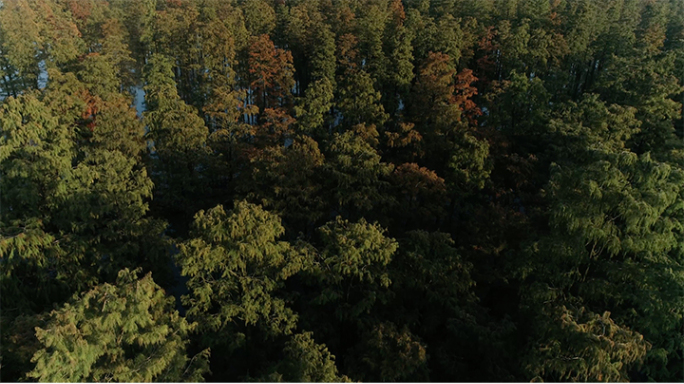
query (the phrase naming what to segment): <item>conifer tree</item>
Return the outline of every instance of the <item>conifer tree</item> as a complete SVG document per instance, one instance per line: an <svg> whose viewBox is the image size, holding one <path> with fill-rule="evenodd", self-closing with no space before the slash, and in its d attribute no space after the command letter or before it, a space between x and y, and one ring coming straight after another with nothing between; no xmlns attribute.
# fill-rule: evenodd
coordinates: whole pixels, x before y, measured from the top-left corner
<svg viewBox="0 0 684 384"><path fill-rule="evenodd" d="M580 377L598 380L626 379L628 364L642 361L650 343L656 351L651 357L671 355L676 361L678 352L670 342L663 343L660 332L669 333L680 324L676 301L668 292L683 282L676 271L681 269L677 260L681 252L682 182L684 175L679 168L653 160L649 154L638 155L626 149L625 144L640 125L632 109L615 106L607 107L595 97L587 97L579 104L572 104L560 120L553 120L551 127L561 136L564 150L557 146L558 162L553 165L548 191L551 202L551 233L542 239L532 252L552 255L553 262L545 260L542 274L548 277L544 282L538 281L527 291L530 299L555 305L545 313L559 321L566 320L579 327L583 312L590 319L602 312L607 320L608 314L617 321L614 326L621 330L614 335L629 335L627 354L610 350L608 344L597 351L597 360L588 366L573 366L571 360L565 366L553 368L560 375L574 375L589 370ZM576 346L560 341L559 353ZM608 361L616 367L606 372ZM628 289L637 281L645 283ZM592 330L593 319L585 326ZM661 364L667 368L667 357Z"/></svg>
<svg viewBox="0 0 684 384"><path fill-rule="evenodd" d="M488 153L488 143L477 137L477 131L472 127L475 120L481 113L471 98L478 92L472 84L476 79L470 70L466 70L456 75L451 59L443 53L430 53L425 63L421 66L411 101L411 115L417 125L418 131L424 139L425 150L430 156L426 163L441 173L450 175L449 180L457 190L467 190L471 188L482 188L489 173L487 161ZM446 164L450 171L443 168Z"/></svg>
<svg viewBox="0 0 684 384"><path fill-rule="evenodd" d="M399 0L390 2L389 7L390 16L387 20L386 31L384 38L383 46L386 53L388 63L385 69L385 77L377 79L380 88L383 95L383 103L385 110L391 113L397 113L401 104L405 102L412 81L414 76L413 51L412 41L415 36L404 24L406 17L402 3Z"/></svg>
<svg viewBox="0 0 684 384"><path fill-rule="evenodd" d="M86 87L71 74L64 75L51 70L51 83L42 94L27 94L3 104L2 127L5 134L3 145L3 188L9 192L2 195L5 210L2 220L18 241L23 237L21 228L26 224L33 236L44 231L53 237L56 247L45 248L47 260L36 265L46 273L56 274L57 279L46 286L61 281L73 289L87 287L102 278L112 278L118 270L136 263L160 272L167 266L156 257L163 257L164 250L148 248L162 245L164 224L146 217L147 199L151 196L152 184L141 164L142 128L130 108L120 100L111 104L98 102L95 106L109 110L95 119ZM21 252L22 242L9 241L8 253ZM54 249L55 255L49 257L50 249ZM110 115L119 108L116 116Z"/></svg>
<svg viewBox="0 0 684 384"><path fill-rule="evenodd" d="M212 343L234 343L239 341L234 332L244 331L244 327L257 326L269 335L291 334L298 318L295 313L277 293L287 279L297 272L310 266L307 256L286 242L276 240L282 235L284 230L277 215L265 211L260 207L244 202L236 202L235 208L227 213L220 205L208 211L201 211L196 215L190 240L180 244L178 258L183 274L189 278L187 283L190 293L183 299L188 308L188 314L199 321L201 330L213 335Z"/></svg>
<svg viewBox="0 0 684 384"><path fill-rule="evenodd" d="M352 35L345 35L339 38L338 47L338 82L336 108L340 110L344 126L348 128L360 124L372 124L379 128L385 123L388 117L381 103L381 95L376 89L372 78L368 72L363 69L362 62L358 47L358 39Z"/></svg>
<svg viewBox="0 0 684 384"><path fill-rule="evenodd" d="M82 295L75 295L70 302L51 312L43 327L36 327L36 335L43 347L32 356L36 366L27 376L43 382L68 381L201 381L207 370L208 349L190 359L186 354L189 333L197 324L190 324L173 309L173 299L166 297L163 290L154 283L150 274L138 279L137 272L125 269L120 272L115 285L106 284L100 285Z"/></svg>
<svg viewBox="0 0 684 384"><path fill-rule="evenodd" d="M401 220L401 227L405 229L413 227L422 228L432 228L440 222L444 215L444 207L448 205L447 192L445 180L432 171L415 163L404 163L397 167L392 174L390 180L398 208L401 207L401 212L395 215L396 220Z"/></svg>
<svg viewBox="0 0 684 384"><path fill-rule="evenodd" d="M382 162L377 152L364 138L353 131L349 131L342 134L335 134L328 149L329 159L326 165L326 172L329 176L333 200L338 207L357 213L366 212L388 203L385 192L389 184L386 179L393 170L393 165Z"/></svg>
<svg viewBox="0 0 684 384"><path fill-rule="evenodd" d="M284 32L287 38L287 45L292 52L294 64L298 69L295 75L297 82L297 92L300 97L311 83L326 77L334 86L336 65L335 52L335 35L329 23L326 23L320 10L320 1L305 1L291 7L285 21Z"/></svg>
<svg viewBox="0 0 684 384"><path fill-rule="evenodd" d="M287 147L281 146L270 147L252 160L252 177L249 194L266 208L272 209L280 215L285 220L286 224L294 225L298 228L306 228L325 216L329 207L324 198L323 183L320 175L323 170L325 159L318 146L317 142L308 136L301 136L294 139L291 145Z"/></svg>
<svg viewBox="0 0 684 384"><path fill-rule="evenodd" d="M1 374L4 381L32 380L402 381L678 381L683 375L684 145L683 137L684 7L678 0L139 0L8 0L0 2L0 204ZM156 283L183 300L177 307L195 326L178 317ZM153 355L157 346L170 353Z"/></svg>
<svg viewBox="0 0 684 384"><path fill-rule="evenodd" d="M2 49L3 73L3 88L8 95L18 96L18 92L27 88L37 88L37 81L39 73L38 61L39 48L44 39L40 34L40 28L38 17L27 1L18 1L5 4L0 9L0 24Z"/></svg>
<svg viewBox="0 0 684 384"><path fill-rule="evenodd" d="M415 379L426 379L428 371L427 362L428 358L426 345L421 340L410 332L406 326L400 330L392 323L381 323L374 326L371 330L364 333L364 340L352 352L347 364L354 376L368 380L378 380L399 381Z"/></svg>
<svg viewBox="0 0 684 384"><path fill-rule="evenodd" d="M396 240L385 236L383 228L376 224L371 224L362 219L354 224L339 217L319 228L323 247L311 272L313 277L318 280L322 290L313 302L319 305L334 304L334 316L343 321L363 322L363 314L369 313L377 301L384 300L385 289L392 283L386 268L397 248Z"/></svg>
<svg viewBox="0 0 684 384"><path fill-rule="evenodd" d="M306 133L315 137L327 137L330 121L330 111L333 106L334 94L334 84L329 78L325 77L310 84L306 90L304 98L300 101L299 105L295 106L294 110L298 120L299 131Z"/></svg>
<svg viewBox="0 0 684 384"><path fill-rule="evenodd" d="M271 369L275 371L266 376L264 381L285 382L350 382L346 376L338 374L338 370L335 364L335 357L330 353L325 345L317 344L312 337L312 332L304 332L292 336L291 340L287 343L284 349L285 358Z"/></svg>
<svg viewBox="0 0 684 384"><path fill-rule="evenodd" d="M158 0L144 0L133 2L122 0L113 0L109 2L110 6L125 29L126 35L126 43L131 53L131 57L135 60L134 67L137 75L137 79L140 79L146 59L150 53L153 42L153 36L155 13ZM77 5L80 2L76 1Z"/></svg>
<svg viewBox="0 0 684 384"><path fill-rule="evenodd" d="M248 55L244 77L249 88L251 103L258 107L261 113L267 108L289 108L291 103L291 91L294 85L294 68L292 64L292 54L288 51L276 47L268 35L251 37L248 49Z"/></svg>
<svg viewBox="0 0 684 384"><path fill-rule="evenodd" d="M274 10L270 4L263 0L256 0L254 1L248 1L244 3L242 8L245 20L245 26L252 36L269 35L275 27L276 15Z"/></svg>
<svg viewBox="0 0 684 384"><path fill-rule="evenodd" d="M152 142L157 160L154 167L161 171L157 180L157 192L161 204L167 207L178 207L190 214L193 207L190 196L204 191L203 179L198 169L205 160L207 151L206 144L208 130L194 108L183 101L177 93L170 60L164 56L154 55L151 59L146 72L146 102L147 110L144 114L144 120L149 130L147 135Z"/></svg>

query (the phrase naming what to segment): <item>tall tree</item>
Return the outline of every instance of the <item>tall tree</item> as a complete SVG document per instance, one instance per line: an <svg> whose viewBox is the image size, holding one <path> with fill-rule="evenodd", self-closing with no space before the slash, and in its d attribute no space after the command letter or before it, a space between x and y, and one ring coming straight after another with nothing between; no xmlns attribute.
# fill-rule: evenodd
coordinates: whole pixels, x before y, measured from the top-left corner
<svg viewBox="0 0 684 384"><path fill-rule="evenodd" d="M191 239L181 244L178 258L184 274L190 278L188 282L190 294L183 299L189 307L189 315L202 321L201 325L204 329L216 332L229 328L234 318L239 319L246 325L258 324L274 334L290 331L297 320L291 309L287 308L283 299L271 296L271 292L277 290L284 280L306 266L306 259L286 242L276 240L284 231L278 217L256 206L243 202L238 202L234 210L226 213L221 205L207 212L201 211L196 215ZM223 333L216 341L229 340L230 334ZM227 300L236 294L237 300ZM213 306L220 309L217 313L212 310Z"/></svg>
<svg viewBox="0 0 684 384"><path fill-rule="evenodd" d="M489 173L487 161L489 144L478 136L475 123L481 111L471 99L478 92L472 83L477 80L467 68L457 75L449 56L442 53L431 53L421 67L412 94L410 115L416 123L416 128L424 139L425 151L430 157L424 160L432 169L449 176L449 181L458 189L463 191L472 188L482 188Z"/></svg>
<svg viewBox="0 0 684 384"><path fill-rule="evenodd" d="M335 364L335 357L328 350L325 345L317 344L312 337L312 332L304 332L293 336L291 340L287 343L284 349L285 358L279 362L272 368L273 372L269 373L264 379L269 381L280 382L291 382L295 381L308 382L348 382L349 380L346 376L338 374L338 370Z"/></svg>
<svg viewBox="0 0 684 384"><path fill-rule="evenodd" d="M166 57L154 54L147 67L145 92L147 110L144 114L144 120L149 130L148 136L154 146L155 153L153 166L161 171L157 180L157 191L161 205L168 207L181 207L185 214L191 215L197 207L193 203L195 194L204 192L204 181L198 168L206 161L208 130L194 108L183 101L177 92L172 70L171 61Z"/></svg>
<svg viewBox="0 0 684 384"><path fill-rule="evenodd" d="M245 21L245 26L252 36L269 35L275 27L276 19L276 13L272 6L266 0L257 0L253 1L245 1L242 5Z"/></svg>
<svg viewBox="0 0 684 384"><path fill-rule="evenodd" d="M249 185L249 196L282 216L286 224L292 225L299 230L304 232L311 231L309 227L327 215L329 204L324 198L322 174L325 159L318 146L316 141L306 136L301 136L294 139L291 145L269 147L252 160L252 179Z"/></svg>
<svg viewBox="0 0 684 384"><path fill-rule="evenodd" d="M251 38L247 54L245 79L249 88L251 103L257 106L262 113L266 108L291 108L291 93L294 86L294 68L292 64L292 56L290 52L276 47L267 34Z"/></svg>
<svg viewBox="0 0 684 384"><path fill-rule="evenodd" d="M335 35L331 28L330 24L325 22L320 9L320 1L303 1L291 8L285 20L285 33L287 37L287 44L293 55L293 62L297 69L296 77L297 81L297 92L300 97L311 83L326 77L334 86L336 65L335 54Z"/></svg>
<svg viewBox="0 0 684 384"><path fill-rule="evenodd" d="M681 229L682 169L654 160L649 154L637 155L624 147L633 133L638 131L639 122L635 117L635 110L614 105L608 107L595 97L587 97L579 104L571 104L561 119L552 121L551 125L560 137L554 148L558 154L557 163L552 166L547 196L550 200L551 230L531 251L542 272L546 279L532 283L525 294L529 299L549 306L543 313L554 318L554 322L567 321L580 332L597 332L594 323L604 321L616 330L605 334L617 338L625 338L625 348L615 349L612 342L598 347L588 365L576 365L571 359L551 370L562 377L569 375L600 380L627 379L629 364L642 361L650 343L657 352L648 356L671 356L676 361L679 351L669 341L664 343L660 332L668 334L681 324L674 298L668 293L684 282L678 275L682 233ZM561 333L557 353L578 353L572 336ZM629 288L637 281L648 283ZM553 255L551 261L540 254ZM563 325L563 332L572 330Z"/></svg>
<svg viewBox="0 0 684 384"><path fill-rule="evenodd" d="M353 131L349 131L342 134L335 134L327 150L329 160L326 165L326 172L329 176L329 182L332 200L337 206L348 214L360 215L388 204L385 192L389 185L386 179L393 170L393 165L382 162L379 154L364 138Z"/></svg>
<svg viewBox="0 0 684 384"><path fill-rule="evenodd" d="M370 124L380 127L385 123L388 117L381 103L381 95L375 88L373 79L369 73L363 69L363 63L357 47L358 41L354 35L342 35L338 43L338 93L336 106L340 111L344 126L348 128L360 124Z"/></svg>
<svg viewBox="0 0 684 384"><path fill-rule="evenodd" d="M97 381L202 381L204 373L208 373L207 364L209 351L205 350L191 359L186 354L189 333L197 324L190 324L173 309L173 298L166 297L163 290L154 283L150 274L138 279L136 271L121 270L115 285L105 284L98 286L82 295L78 295L61 308L52 311L42 327L36 327L36 335L42 346L35 354L32 360L37 365L27 376L43 382L88 380Z"/></svg>
<svg viewBox="0 0 684 384"><path fill-rule="evenodd" d="M188 277L187 286L190 292L183 297L183 302L188 308L188 317L198 320L203 336L203 343L222 352L223 359L214 361L219 366L232 356L231 361L238 359L251 367L260 367L265 360L264 354L268 350L253 349L262 340L271 340L294 331L299 318L282 295L286 280L298 272L311 267L311 259L307 252L287 242L278 240L285 231L278 216L244 201L236 202L233 211L226 212L221 205L207 211L200 211L195 217L189 240L179 244L180 253L176 256L183 275Z"/></svg>
<svg viewBox="0 0 684 384"><path fill-rule="evenodd" d="M18 1L5 4L0 9L0 33L2 48L3 89L7 95L12 95L16 97L18 92L26 88L37 88L37 82L39 74L38 60L39 50L43 40L37 14L30 6L28 1Z"/></svg>

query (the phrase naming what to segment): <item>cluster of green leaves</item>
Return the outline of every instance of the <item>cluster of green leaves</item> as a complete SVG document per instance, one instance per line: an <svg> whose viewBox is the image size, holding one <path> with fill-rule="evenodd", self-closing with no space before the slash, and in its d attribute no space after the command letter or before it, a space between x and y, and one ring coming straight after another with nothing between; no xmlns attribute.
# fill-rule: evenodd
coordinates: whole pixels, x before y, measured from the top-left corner
<svg viewBox="0 0 684 384"><path fill-rule="evenodd" d="M162 289L152 280L151 273L138 280L136 273L125 269L120 272L115 286L105 283L79 296L75 296L61 308L50 313L43 327L36 327L36 336L42 346L31 359L37 365L27 376L46 382L111 381L125 382L140 381L199 381L208 368L208 349L190 360L185 353L189 333L197 324L191 325L173 309L174 299L167 297Z"/></svg>
<svg viewBox="0 0 684 384"><path fill-rule="evenodd" d="M0 373L4 380L77 381L681 381L684 377L684 21L684 3L677 0L140 0L14 0L0 2L0 294Z"/></svg>

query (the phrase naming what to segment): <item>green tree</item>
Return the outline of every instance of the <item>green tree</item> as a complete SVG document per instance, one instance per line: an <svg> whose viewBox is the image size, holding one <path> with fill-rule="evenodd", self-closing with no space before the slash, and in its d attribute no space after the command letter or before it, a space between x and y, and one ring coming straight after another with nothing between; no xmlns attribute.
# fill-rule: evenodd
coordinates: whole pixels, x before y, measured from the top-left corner
<svg viewBox="0 0 684 384"><path fill-rule="evenodd" d="M330 79L325 77L310 84L305 93L305 97L293 108L298 119L298 131L312 135L316 137L327 137L330 121L330 111L333 106L334 94L334 86Z"/></svg>
<svg viewBox="0 0 684 384"><path fill-rule="evenodd" d="M2 47L2 65L3 89L7 95L17 96L18 92L26 88L37 88L37 81L39 73L38 60L39 49L42 39L38 17L28 1L17 1L2 5L0 9L0 35Z"/></svg>
<svg viewBox="0 0 684 384"><path fill-rule="evenodd" d="M290 8L285 20L284 32L287 46L291 49L293 56L293 62L297 70L296 76L298 95L301 96L310 86L312 82L326 78L335 86L335 79L336 62L335 53L335 34L332 30L330 24L325 22L319 1L303 1Z"/></svg>
<svg viewBox="0 0 684 384"><path fill-rule="evenodd" d="M38 88L38 79L41 60L46 67L56 67L63 68L73 63L77 56L84 53L85 46L77 26L70 14L61 4L53 0L42 0L38 1L19 1L3 4L0 8L0 42L2 46L2 70L7 78L3 78L3 87L7 93L16 96L19 91L29 88Z"/></svg>
<svg viewBox="0 0 684 384"><path fill-rule="evenodd" d="M275 11L269 3L263 0L256 0L254 1L245 1L242 5L245 21L245 26L252 36L257 36L271 33L275 27L276 17Z"/></svg>
<svg viewBox="0 0 684 384"><path fill-rule="evenodd" d="M412 44L415 58L419 62L427 58L429 51L436 51L432 46L432 42L437 32L436 25L433 17L426 13L429 11L423 7L408 7L406 14L406 20L405 25L408 30L414 37ZM427 2L421 2L424 4Z"/></svg>
<svg viewBox="0 0 684 384"><path fill-rule="evenodd" d="M153 44L153 35L155 12L157 4L157 0L145 0L133 2L122 0L113 0L109 2L110 6L117 14L117 18L121 23L125 29L125 33L126 43L131 52L131 56L134 60L134 66L138 80L143 72L144 64ZM76 4L81 4L81 1L75 1Z"/></svg>
<svg viewBox="0 0 684 384"><path fill-rule="evenodd" d="M166 297L163 290L154 283L150 274L138 280L137 273L126 269L121 271L115 285L106 284L100 285L82 295L77 295L62 307L51 312L42 327L36 327L36 336L42 345L31 360L37 364L27 376L43 382L62 381L201 381L207 371L209 351L204 351L192 358L187 357L188 334L197 324L190 324L173 309L173 298Z"/></svg>
<svg viewBox="0 0 684 384"><path fill-rule="evenodd" d="M552 323L543 324L539 329L543 335L540 344L536 346L534 358L529 360L528 369L534 376L534 380L608 381L622 381L627 379L630 365L643 359L649 345L643 340L643 336L615 323L608 311L600 315L589 312L583 307L574 310L563 307L553 311Z"/></svg>
<svg viewBox="0 0 684 384"><path fill-rule="evenodd" d="M405 327L399 331L393 323L379 323L363 335L365 340L358 345L351 354L348 365L354 377L369 380L400 381L426 379L428 375L427 361L428 357L426 347L419 338L414 335Z"/></svg>
<svg viewBox="0 0 684 384"><path fill-rule="evenodd" d="M101 278L111 278L123 267L142 265L158 272L161 278L165 264L157 257L163 257L163 223L147 218L147 200L151 196L152 184L140 162L140 152L142 148L142 128L133 111L124 103L107 104L108 111L95 120L84 120L83 116L89 107L83 96L88 94L84 86L72 74L64 75L51 70L51 81L46 91L29 93L4 101L0 119L4 134L2 144L2 198L3 256L19 267L18 271L8 268L7 284L19 283L32 275L46 283L32 288L21 283L17 296L17 305L39 311L51 301L61 302L60 296L45 296L42 292L49 292L58 286L67 295L96 283Z"/></svg>
<svg viewBox="0 0 684 384"><path fill-rule="evenodd" d="M422 367L415 362L414 372L408 371L406 375L425 374L426 367L435 372L430 376L434 380L442 380L459 374L483 380L495 375L501 377L508 376L506 351L494 352L493 349L503 348L496 339L507 332L506 322L496 323L477 305L478 298L475 294L475 281L472 274L473 266L457 247L448 233L417 230L407 232L404 238L399 239L400 248L389 267L395 298L390 306L393 314L391 318L405 329L401 332L404 340L413 340L427 350L429 357ZM497 373L481 371L485 366Z"/></svg>
<svg viewBox="0 0 684 384"><path fill-rule="evenodd" d="M154 54L148 65L146 75L146 102L147 110L144 114L144 121L149 130L147 136L152 142L155 154L153 166L161 171L156 181L160 204L167 207L178 207L185 214L189 215L195 211L196 205L192 203L199 192L204 192L204 182L198 168L206 159L207 150L206 145L208 130L203 121L192 106L186 104L178 95L173 75L171 62L168 58Z"/></svg>
<svg viewBox="0 0 684 384"><path fill-rule="evenodd" d="M56 307L73 309L83 295L111 290L121 269L151 271L159 285L182 297L198 332L183 335L188 350L212 346L213 381L347 380L396 381L588 381L677 381L682 377L684 342L682 338L684 148L683 144L684 6L678 0L141 0L13 0L0 3L0 287L3 295L0 343L3 380L27 379L35 352L55 353L49 333L36 338L33 327L79 330L47 312ZM112 363L100 358L94 364L129 364L133 347L127 344ZM172 273L175 259L185 277L177 282ZM137 108L144 93L144 111Z"/></svg>
<svg viewBox="0 0 684 384"><path fill-rule="evenodd" d="M306 288L302 291L300 323L304 329L311 329L334 350L339 351L338 356L343 363L346 371L349 357L360 354L355 348L364 342L364 331L373 327L378 321L378 307L388 303L391 293L390 287L391 283L388 266L398 246L395 240L385 235L386 231L378 223L372 224L363 219L355 223L338 217L319 228L311 253L314 257L312 268L304 272L301 278Z"/></svg>
<svg viewBox="0 0 684 384"><path fill-rule="evenodd" d="M380 128L388 118L381 103L381 94L375 88L374 81L370 74L362 68L362 61L357 47L358 39L352 35L345 35L339 38L338 47L338 67L337 84L338 82L336 107L341 112L343 125L347 128L360 124L372 124Z"/></svg>
<svg viewBox="0 0 684 384"><path fill-rule="evenodd" d="M644 356L661 361L650 366L661 366L666 371L677 367L668 365L677 360L682 343L680 337L673 343L674 330L682 325L677 300L672 294L684 283L680 276L682 197L682 169L653 159L649 154L637 155L624 147L633 133L638 132L639 122L635 117L635 110L612 105L608 107L593 97L586 97L580 104L571 104L561 119L552 121L551 126L562 139L556 143L557 163L552 165L547 197L550 201L551 230L530 251L534 256L533 269L523 272L526 277L532 272L548 277L532 284L525 295L538 307L542 302L554 305L544 313L559 321L565 318L561 310L564 306L579 324L586 321L588 329L594 329L592 318L608 311L615 320L616 336L625 335L630 341L624 355L620 350L612 351L612 342L598 348L595 361L574 367L572 358L553 370L560 375L576 375L588 369L587 379L602 380L626 379L629 364L643 361ZM558 353L570 353L577 346L561 339ZM646 355L646 342L653 345L652 352ZM586 313L587 320L579 320L581 316L575 313ZM663 375L649 370L647 374Z"/></svg>
<svg viewBox="0 0 684 384"><path fill-rule="evenodd" d="M190 293L183 296L183 302L188 309L188 316L198 321L202 335L200 342L214 350L213 366L219 367L216 378L227 380L243 379L267 369L282 345L279 341L295 331L299 316L291 307L292 298L286 290L286 282L301 271L310 268L312 262L308 248L278 240L284 233L279 217L255 205L237 201L232 211L226 212L221 205L197 214L188 240L180 243L177 259L183 275L188 277L186 285ZM236 365L234 370L225 366L230 362Z"/></svg>
<svg viewBox="0 0 684 384"><path fill-rule="evenodd" d="M398 222L401 229L414 228L431 228L437 225L444 217L444 209L448 204L447 188L444 179L439 177L436 173L415 163L404 163L397 167L392 174L390 180L399 212L392 216Z"/></svg>
<svg viewBox="0 0 684 384"><path fill-rule="evenodd" d="M430 168L449 176L448 180L457 190L466 191L472 188L481 189L489 175L488 152L488 143L480 137L474 125L481 112L471 98L478 93L472 83L477 80L467 68L457 75L449 56L441 53L431 53L419 70L411 100L410 116L416 123L416 128L424 139L425 151L430 157L425 159Z"/></svg>
<svg viewBox="0 0 684 384"><path fill-rule="evenodd" d="M385 192L389 184L386 179L393 170L393 165L382 162L379 154L365 139L351 130L342 134L335 134L325 156L329 159L325 165L331 187L333 201L341 208L349 210L356 213L367 212L388 203Z"/></svg>
<svg viewBox="0 0 684 384"><path fill-rule="evenodd" d="M183 298L190 316L200 321L201 330L213 331L211 343L230 342L235 336L230 331L235 332L234 326L257 326L272 336L291 333L296 324L297 316L282 297L277 294L289 277L311 265L306 255L288 243L276 239L283 234L284 230L277 215L264 211L261 207L238 201L233 210L226 213L221 205L206 212L202 210L196 215L190 239L180 244L178 259L183 275L189 278L187 283L190 293Z"/></svg>
<svg viewBox="0 0 684 384"><path fill-rule="evenodd" d="M384 78L378 78L379 87L383 96L383 103L385 110L391 113L396 113L402 104L406 99L412 81L414 77L413 51L413 47L412 43L415 36L405 25L404 21L406 17L401 1L394 0L389 6L390 16L387 20L386 31L384 38L383 46L386 53L388 63Z"/></svg>
<svg viewBox="0 0 684 384"><path fill-rule="evenodd" d="M293 225L297 228L303 229L316 222L326 214L328 205L324 199L323 182L320 175L323 169L325 159L318 146L317 142L306 136L302 136L295 139L291 145L287 147L282 146L270 147L252 160L252 181L249 186L251 196L260 203L281 215L287 224Z"/></svg>
<svg viewBox="0 0 684 384"><path fill-rule="evenodd" d="M350 127L359 124L372 124L378 126L382 126L386 121L388 117L381 102L381 96L380 92L376 91L373 85L373 80L368 73L362 70L356 73L351 73L348 77L340 78L338 91L339 95L339 100L336 105L339 109L341 113L344 126Z"/></svg>
<svg viewBox="0 0 684 384"><path fill-rule="evenodd" d="M320 305L334 305L334 313L337 318L344 321L363 321L363 315L368 314L379 300L385 300L386 289L391 283L387 268L398 246L395 240L384 235L384 230L377 224L371 224L362 219L355 223L345 220L338 216L336 219L319 228L323 248L318 255L311 273L323 289L313 303Z"/></svg>
<svg viewBox="0 0 684 384"><path fill-rule="evenodd" d="M343 375L339 375L335 362L335 357L330 353L325 345L317 344L312 337L312 332L305 332L294 335L287 343L284 349L285 358L272 368L273 372L264 377L264 381L285 382L349 382L349 379Z"/></svg>
<svg viewBox="0 0 684 384"><path fill-rule="evenodd" d="M230 129L242 120L242 115L247 108L246 101L246 92L238 88L236 68L237 62L236 55L238 47L238 38L227 21L219 18L221 16L232 18L235 12L224 11L222 15L216 15L205 22L203 30L203 45L206 49L203 58L206 69L205 82L206 88L205 92L209 95L203 108L203 112L210 118L210 126L213 131L220 129Z"/></svg>

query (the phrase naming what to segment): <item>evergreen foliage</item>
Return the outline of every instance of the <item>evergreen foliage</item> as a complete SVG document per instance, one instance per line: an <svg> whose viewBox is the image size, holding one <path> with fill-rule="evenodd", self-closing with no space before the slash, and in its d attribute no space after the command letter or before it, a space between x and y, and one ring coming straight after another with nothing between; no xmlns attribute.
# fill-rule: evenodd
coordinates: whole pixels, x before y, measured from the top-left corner
<svg viewBox="0 0 684 384"><path fill-rule="evenodd" d="M233 336L224 332L233 323L248 325L258 325L274 335L291 333L296 324L297 316L286 304L285 300L276 296L277 290L282 289L284 281L297 272L308 267L311 263L307 255L286 242L277 240L283 233L284 229L277 216L264 210L260 207L244 202L237 202L234 209L227 213L220 205L206 212L201 211L196 215L191 233L192 239L180 244L178 259L183 275L190 277L187 283L190 293L182 299L189 309L187 314L199 320L202 328L211 331L223 333L224 337Z"/></svg>
<svg viewBox="0 0 684 384"><path fill-rule="evenodd" d="M36 336L43 347L36 352L32 359L36 366L27 376L44 382L67 381L199 381L207 370L208 349L191 359L186 356L185 349L189 341L187 336L196 324L191 325L173 309L173 299L166 297L162 289L154 283L150 274L138 280L136 273L125 269L120 272L115 285L106 284L100 285L80 296L76 296L61 308L51 312L43 327L36 327Z"/></svg>
<svg viewBox="0 0 684 384"><path fill-rule="evenodd" d="M6 381L684 381L684 2L671 0L3 0L0 7L0 373Z"/></svg>

